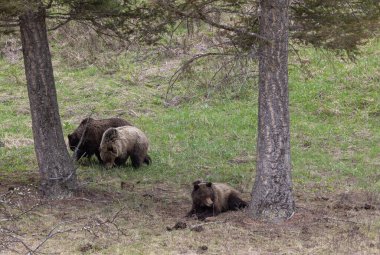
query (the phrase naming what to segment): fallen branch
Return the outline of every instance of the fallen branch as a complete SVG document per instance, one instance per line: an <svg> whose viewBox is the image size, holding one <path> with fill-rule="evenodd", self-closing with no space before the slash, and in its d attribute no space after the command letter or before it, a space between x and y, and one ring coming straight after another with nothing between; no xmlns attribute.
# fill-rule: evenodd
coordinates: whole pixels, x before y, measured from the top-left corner
<svg viewBox="0 0 380 255"><path fill-rule="evenodd" d="M43 205L38 203L34 205L25 211L24 211L17 215L10 215L10 217L8 218L0 219L0 223L2 221L8 221L17 220L21 218L21 216L22 216L30 212L36 208L37 207L41 205Z"/></svg>
<svg viewBox="0 0 380 255"><path fill-rule="evenodd" d="M351 223L356 224L366 225L364 223L358 222L353 221L349 220L336 218L324 216L323 219L328 220L339 221Z"/></svg>
<svg viewBox="0 0 380 255"><path fill-rule="evenodd" d="M227 221L228 220L224 220L222 221L215 221L202 223L194 225L193 225L189 228L192 230L194 229L202 226L203 227L204 225L219 224L226 223Z"/></svg>

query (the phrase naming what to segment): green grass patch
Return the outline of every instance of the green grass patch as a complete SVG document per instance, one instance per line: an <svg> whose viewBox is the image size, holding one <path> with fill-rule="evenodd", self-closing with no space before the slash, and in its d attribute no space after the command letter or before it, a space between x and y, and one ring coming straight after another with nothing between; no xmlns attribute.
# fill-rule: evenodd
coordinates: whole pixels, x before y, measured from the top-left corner
<svg viewBox="0 0 380 255"><path fill-rule="evenodd" d="M137 61L132 52L129 56L119 58L115 72L108 74L93 66L73 70L55 61L56 83L62 123L65 136L74 130L81 120L93 111L96 118L119 116L127 119L147 133L151 143L150 153L154 162L151 166L133 170L130 165L107 171L97 164L95 160L83 163L78 170L80 179L96 181L115 178L148 183L163 182L187 184L198 178L226 182L250 189L255 172L255 155L257 127L257 90L252 80L221 90L206 88L202 82L209 75L206 61L203 68L197 67L199 74L198 80L192 76L184 77L175 85L181 101L177 107L166 107L164 101L168 82L173 69L163 71L159 68L166 60L155 61L149 58ZM353 63L336 58L327 53L308 48L301 50L301 56L309 62L306 69L301 68L295 58L291 56L289 73L293 178L296 188L317 184L330 189L362 189L380 191L379 169L380 165L380 82L380 42L375 40L363 47L363 54ZM5 145L0 148L0 172L11 173L38 169L32 144L22 142L32 137L28 97L21 62L12 66L2 58L0 72L0 141ZM18 139L21 143L9 144Z"/></svg>

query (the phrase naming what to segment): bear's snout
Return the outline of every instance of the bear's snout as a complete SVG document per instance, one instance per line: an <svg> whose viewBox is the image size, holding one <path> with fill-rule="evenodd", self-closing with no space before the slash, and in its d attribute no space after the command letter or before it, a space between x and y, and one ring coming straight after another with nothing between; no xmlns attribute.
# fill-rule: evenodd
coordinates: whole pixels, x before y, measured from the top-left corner
<svg viewBox="0 0 380 255"><path fill-rule="evenodd" d="M211 198L210 197L206 199L205 202L204 202L207 207L211 207L213 204L213 202Z"/></svg>

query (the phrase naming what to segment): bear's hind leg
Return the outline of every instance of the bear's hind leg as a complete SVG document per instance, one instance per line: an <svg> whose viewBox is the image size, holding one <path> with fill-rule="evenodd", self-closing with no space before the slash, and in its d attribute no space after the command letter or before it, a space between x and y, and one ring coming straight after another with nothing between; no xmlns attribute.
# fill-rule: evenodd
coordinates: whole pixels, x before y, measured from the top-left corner
<svg viewBox="0 0 380 255"><path fill-rule="evenodd" d="M236 210L247 207L248 205L248 203L244 201L235 194L231 194L228 199L228 206L230 210Z"/></svg>
<svg viewBox="0 0 380 255"><path fill-rule="evenodd" d="M131 156L132 167L134 168L139 168L142 164L144 160L141 156L134 154L132 155Z"/></svg>
<svg viewBox="0 0 380 255"><path fill-rule="evenodd" d="M149 155L145 155L147 156L144 158L144 163L147 163L145 164L150 165L152 161L150 156Z"/></svg>

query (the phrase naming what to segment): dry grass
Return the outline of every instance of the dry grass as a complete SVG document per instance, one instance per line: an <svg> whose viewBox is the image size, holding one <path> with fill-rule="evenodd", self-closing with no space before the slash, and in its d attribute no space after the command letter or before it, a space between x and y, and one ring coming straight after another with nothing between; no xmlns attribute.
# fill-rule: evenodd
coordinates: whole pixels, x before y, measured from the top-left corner
<svg viewBox="0 0 380 255"><path fill-rule="evenodd" d="M5 148L18 148L22 147L29 146L33 145L34 143L33 139L25 138L9 137L7 137L3 139L2 142L3 143Z"/></svg>
<svg viewBox="0 0 380 255"><path fill-rule="evenodd" d="M254 221L247 216L247 211L231 212L224 213L205 222L183 217L190 208L189 187L185 186L175 187L164 183L148 184L123 182L122 188L116 188L116 184L106 187L107 191L87 187L82 189L74 198L62 201L50 201L40 200L35 185L29 184L6 183L1 186L1 198L4 202L0 211L1 244L0 249L1 254L28 253L26 246L32 250L41 245L37 252L52 254L218 254L377 254L380 250L379 240L380 222L380 200L378 195L357 192L317 195L297 194L297 212L289 222L274 224L265 223ZM185 222L187 227L183 229L168 231L166 227L172 227L178 222ZM23 241L25 245L19 242L11 243L11 236L16 237ZM48 239L49 231L53 236ZM13 230L7 234L5 230Z"/></svg>

